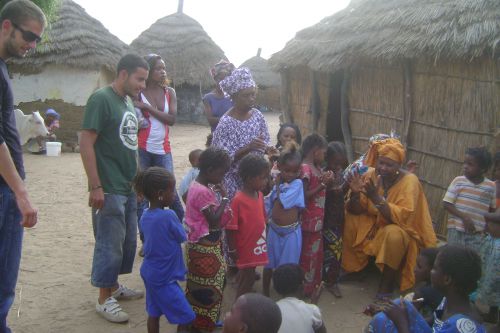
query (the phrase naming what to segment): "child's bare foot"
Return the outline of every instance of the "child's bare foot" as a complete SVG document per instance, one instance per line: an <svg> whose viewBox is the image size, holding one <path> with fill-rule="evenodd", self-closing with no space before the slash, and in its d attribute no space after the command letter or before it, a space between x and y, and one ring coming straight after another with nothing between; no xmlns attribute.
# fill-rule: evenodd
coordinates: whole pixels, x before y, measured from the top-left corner
<svg viewBox="0 0 500 333"><path fill-rule="evenodd" d="M311 295L310 299L312 304L317 304L318 302L325 285L324 282L321 282L316 288Z"/></svg>
<svg viewBox="0 0 500 333"><path fill-rule="evenodd" d="M326 289L333 295L337 298L342 298L342 294L339 287L338 283L334 283L332 284L325 284Z"/></svg>

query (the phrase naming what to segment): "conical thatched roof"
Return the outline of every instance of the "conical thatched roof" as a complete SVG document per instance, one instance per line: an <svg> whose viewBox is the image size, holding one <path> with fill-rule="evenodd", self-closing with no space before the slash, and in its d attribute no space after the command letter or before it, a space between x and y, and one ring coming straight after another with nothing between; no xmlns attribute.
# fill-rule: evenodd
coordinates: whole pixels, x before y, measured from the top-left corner
<svg viewBox="0 0 500 333"><path fill-rule="evenodd" d="M154 53L158 54L164 59L167 68L168 76L173 82L177 86L185 84L194 85L201 84L204 88L213 85L213 80L209 71L212 66L220 60L225 58L224 53L219 46L217 46L204 30L202 26L194 19L182 13L175 13L158 20L133 41L130 46L136 52L140 54L145 54Z"/></svg>
<svg viewBox="0 0 500 333"><path fill-rule="evenodd" d="M268 61L260 56L260 49L259 54L245 61L240 67L245 67L249 68L251 72L254 79L258 85L264 87L268 87L279 86L281 81L280 77L278 73L272 71L268 64Z"/></svg>
<svg viewBox="0 0 500 333"><path fill-rule="evenodd" d="M295 38L288 42L285 48L271 57L269 64L278 70L288 66L306 65L315 70L330 71L351 65L363 59L391 61L404 58L411 59L424 57L435 60L444 59L469 61L483 55L498 57L500 46L500 0L358 0L352 2L347 8L297 33Z"/></svg>
<svg viewBox="0 0 500 333"><path fill-rule="evenodd" d="M116 70L116 65L123 54L128 50L128 46L110 32L96 19L87 14L83 8L71 0L62 0L55 19L46 30L43 41L37 46L36 50L23 59L13 59L10 69L15 72L40 72L44 66L51 64L68 66L86 69L100 70L102 66L112 71Z"/></svg>

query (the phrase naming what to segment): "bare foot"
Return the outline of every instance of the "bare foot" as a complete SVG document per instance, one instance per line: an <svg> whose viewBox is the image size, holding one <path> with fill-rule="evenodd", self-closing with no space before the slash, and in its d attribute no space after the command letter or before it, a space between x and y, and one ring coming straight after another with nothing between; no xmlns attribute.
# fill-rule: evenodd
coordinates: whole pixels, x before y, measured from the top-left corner
<svg viewBox="0 0 500 333"><path fill-rule="evenodd" d="M340 290L339 285L336 283L332 284L329 284L331 285L325 284L326 289L333 295L337 298L342 298L342 294Z"/></svg>
<svg viewBox="0 0 500 333"><path fill-rule="evenodd" d="M321 295L322 292L324 288L324 282L321 282L316 288L312 294L310 299L312 304L317 304Z"/></svg>

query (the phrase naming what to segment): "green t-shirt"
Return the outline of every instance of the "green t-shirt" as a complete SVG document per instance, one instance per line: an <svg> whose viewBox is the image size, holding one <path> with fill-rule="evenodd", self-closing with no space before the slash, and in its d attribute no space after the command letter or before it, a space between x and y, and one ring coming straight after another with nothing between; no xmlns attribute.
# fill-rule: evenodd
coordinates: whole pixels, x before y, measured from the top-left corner
<svg viewBox="0 0 500 333"><path fill-rule="evenodd" d="M129 97L124 98L116 94L111 87L105 87L97 91L91 95L86 104L83 122L83 129L94 130L98 133L97 139L94 145L98 174L105 193L127 195L131 193L132 189L132 182L137 170L137 143L138 123L132 102Z"/></svg>

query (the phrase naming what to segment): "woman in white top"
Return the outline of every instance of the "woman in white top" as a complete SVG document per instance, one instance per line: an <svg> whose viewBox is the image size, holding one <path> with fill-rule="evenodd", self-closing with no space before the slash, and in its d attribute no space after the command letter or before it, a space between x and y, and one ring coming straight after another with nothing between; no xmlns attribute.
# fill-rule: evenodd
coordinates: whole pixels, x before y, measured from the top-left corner
<svg viewBox="0 0 500 333"><path fill-rule="evenodd" d="M169 138L169 126L173 126L176 120L177 106L177 100L175 90L167 85L168 83L166 68L163 59L158 54L150 54L144 57L149 64L150 68L145 90L141 92L138 98L134 103L138 117L140 121L140 127L138 135L139 149L139 160L140 168L143 170L153 166L165 167L170 173L174 174L170 143ZM171 208L175 211L181 222L185 213L177 195ZM138 220L142 215L142 211L149 205L145 201L139 204L138 211Z"/></svg>

